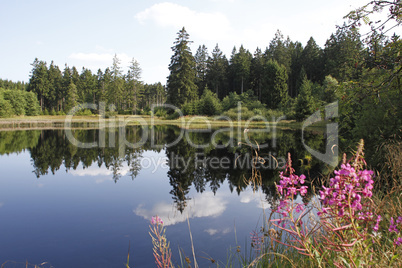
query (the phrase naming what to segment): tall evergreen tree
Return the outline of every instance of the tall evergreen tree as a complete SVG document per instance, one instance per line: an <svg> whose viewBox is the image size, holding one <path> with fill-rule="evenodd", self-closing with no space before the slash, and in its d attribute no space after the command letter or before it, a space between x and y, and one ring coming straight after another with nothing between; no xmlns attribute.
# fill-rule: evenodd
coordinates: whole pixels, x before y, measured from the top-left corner
<svg viewBox="0 0 402 268"><path fill-rule="evenodd" d="M142 82L140 81L141 77L141 73L142 71L138 62L138 61L133 58L131 62L130 63L129 69L126 77L127 83L127 100L129 104L129 105L132 109L133 114L136 114L139 101L139 100L142 96L143 90Z"/></svg>
<svg viewBox="0 0 402 268"><path fill-rule="evenodd" d="M322 73L324 68L323 63L323 54L322 49L318 46L312 36L310 38L303 50L301 57L305 71L307 75L307 78L313 82L321 82L323 78Z"/></svg>
<svg viewBox="0 0 402 268"><path fill-rule="evenodd" d="M45 106L50 110L54 110L59 111L59 97L61 96L60 92L62 91L62 75L60 70L58 66L54 64L53 60L49 66L48 75L49 89L49 93L47 97L45 102L46 104Z"/></svg>
<svg viewBox="0 0 402 268"><path fill-rule="evenodd" d="M28 90L31 91L35 92L38 97L42 112L45 108L45 100L48 96L49 91L48 70L46 64L47 63L43 61L39 61L36 57L34 61L31 65L33 66L30 77L29 86Z"/></svg>
<svg viewBox="0 0 402 268"><path fill-rule="evenodd" d="M97 82L97 76L93 75L91 70L84 68L83 68L81 73L80 78L81 91L76 93L78 93L79 101L81 103L96 103Z"/></svg>
<svg viewBox="0 0 402 268"><path fill-rule="evenodd" d="M288 88L287 83L288 77L285 65L280 65L277 61L273 60L269 60L265 65L264 86L262 96L262 102L267 104L269 108L274 109L280 108L284 107L287 103L288 99Z"/></svg>
<svg viewBox="0 0 402 268"><path fill-rule="evenodd" d="M252 57L251 53L247 50L241 44L241 46L238 53L234 55L232 66L234 83L236 91L241 94L246 91L250 88L250 69Z"/></svg>
<svg viewBox="0 0 402 268"><path fill-rule="evenodd" d="M196 65L196 78L197 76L196 84L198 88L199 93L198 91L199 96L201 96L205 87L207 82L206 79L207 71L208 53L207 49L205 45L200 45L197 50L194 57Z"/></svg>
<svg viewBox="0 0 402 268"><path fill-rule="evenodd" d="M196 79L195 60L191 53L189 45L189 36L184 27L179 32L173 47L172 46L173 55L171 58L171 62L169 66L170 74L168 77L167 85L168 99L169 103L179 107L186 103L197 99L198 96L197 91L197 87L195 83Z"/></svg>
<svg viewBox="0 0 402 268"><path fill-rule="evenodd" d="M312 91L313 83L305 77L305 78L302 83L300 90L300 92L296 100L296 106L295 110L296 114L296 119L297 121L301 121L303 120L312 114L313 114L315 109L313 96L312 95Z"/></svg>
<svg viewBox="0 0 402 268"><path fill-rule="evenodd" d="M264 68L265 58L260 48L257 47L256 52L255 50L254 56L251 62L250 73L251 84L254 92L255 96L257 96L259 101L261 101L262 95L262 87L264 75Z"/></svg>
<svg viewBox="0 0 402 268"><path fill-rule="evenodd" d="M295 42L291 57L291 71L289 74L288 84L289 90L289 95L293 98L297 96L299 87L298 82L299 75L303 67L302 64L302 57L303 47L301 43L299 42Z"/></svg>
<svg viewBox="0 0 402 268"><path fill-rule="evenodd" d="M65 106L65 112L67 112L67 113L78 104L78 99L77 88L75 84L71 81L67 88L66 93L67 93L66 97Z"/></svg>
<svg viewBox="0 0 402 268"><path fill-rule="evenodd" d="M363 63L362 43L360 39L360 35L356 29L352 29L341 27L327 40L324 50L325 71L325 75L331 75L339 81L347 81L359 78L361 74L361 70Z"/></svg>
<svg viewBox="0 0 402 268"><path fill-rule="evenodd" d="M228 94L227 89L228 85L227 83L228 61L225 56L222 52L217 43L211 55L208 59L207 70L208 68L207 79L207 86L221 99Z"/></svg>
<svg viewBox="0 0 402 268"><path fill-rule="evenodd" d="M108 99L110 103L114 104L117 108L118 110L123 108L123 99L124 81L122 77L122 69L120 65L121 64L121 60L117 57L117 54L114 55L112 67L110 68L111 74L111 83L109 89Z"/></svg>

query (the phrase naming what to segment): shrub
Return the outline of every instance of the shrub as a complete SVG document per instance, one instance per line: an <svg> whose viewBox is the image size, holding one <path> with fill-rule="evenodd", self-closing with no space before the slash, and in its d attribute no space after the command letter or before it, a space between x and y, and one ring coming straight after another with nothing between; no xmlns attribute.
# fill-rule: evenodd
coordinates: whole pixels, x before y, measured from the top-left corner
<svg viewBox="0 0 402 268"><path fill-rule="evenodd" d="M12 106L9 102L8 100L3 99L3 98L0 94L0 118L4 118L11 117L14 113Z"/></svg>
<svg viewBox="0 0 402 268"><path fill-rule="evenodd" d="M40 114L40 109L39 103L35 94L36 93L30 92L24 92L25 102L25 114L29 116L35 116Z"/></svg>
<svg viewBox="0 0 402 268"><path fill-rule="evenodd" d="M5 90L3 94L4 99L9 101L13 109L14 114L17 115L23 115L25 114L25 110L26 102L24 95L24 92L19 90Z"/></svg>
<svg viewBox="0 0 402 268"><path fill-rule="evenodd" d="M233 120L238 120L239 118L242 120L247 120L256 115L251 111L248 110L248 108L244 107L239 108L233 108L228 111L224 112L223 115L227 116Z"/></svg>

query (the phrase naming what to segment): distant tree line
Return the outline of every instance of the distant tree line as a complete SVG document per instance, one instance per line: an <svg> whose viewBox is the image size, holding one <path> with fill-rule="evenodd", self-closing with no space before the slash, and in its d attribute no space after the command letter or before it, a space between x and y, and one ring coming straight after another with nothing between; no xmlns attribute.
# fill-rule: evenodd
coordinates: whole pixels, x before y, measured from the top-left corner
<svg viewBox="0 0 402 268"><path fill-rule="evenodd" d="M120 60L115 54L112 66L107 68L103 72L100 68L95 74L84 66L80 74L75 67L70 68L67 64L62 72L57 65L52 62L49 66L43 61L36 59L32 64L32 70L28 87L28 91L35 92L36 94L42 111L57 113L63 112L66 113L72 108L79 104L88 103L98 104L102 102L106 103L107 107L113 106L118 113L136 114L146 109L153 103L164 103L166 98L166 94L164 86L160 83L150 84L144 84L140 79L142 71L138 62L132 58L127 74L123 74Z"/></svg>

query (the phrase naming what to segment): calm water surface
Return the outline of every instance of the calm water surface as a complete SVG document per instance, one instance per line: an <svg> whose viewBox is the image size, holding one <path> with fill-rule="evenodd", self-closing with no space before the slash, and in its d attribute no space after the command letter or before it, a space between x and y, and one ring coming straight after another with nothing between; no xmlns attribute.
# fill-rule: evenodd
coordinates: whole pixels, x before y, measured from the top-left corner
<svg viewBox="0 0 402 268"><path fill-rule="evenodd" d="M4 267L24 267L26 259L31 264L48 263L55 267L124 267L130 243L130 267L155 267L149 230L150 219L156 214L164 220L175 263L179 263L179 248L192 259L188 220L190 224L197 261L201 268L211 266L208 257L226 263L226 257L240 245L243 254L246 248L250 248L250 232L260 226L264 211L268 213L275 198L274 181L278 181L278 171L273 155L280 165L290 151L295 163L301 163L306 155L299 132L291 131L273 133L248 133L251 141L270 145L258 153L268 161L262 168L263 183L256 192L245 181L251 174L250 163L253 150L249 146L237 144L244 139L224 132L184 132L176 127L161 126L146 130L134 126L125 130L124 139L126 146L122 145L121 130L103 131L97 130L75 130L71 132L77 141L97 144L91 148L80 148L71 143L66 132L62 130L44 130L0 132L0 264L10 260L19 264L9 263ZM314 160L300 166L296 170L315 176L322 168L322 164ZM305 136L308 145L319 150L325 148L323 135L311 133ZM185 134L182 139L177 139L181 133Z"/></svg>

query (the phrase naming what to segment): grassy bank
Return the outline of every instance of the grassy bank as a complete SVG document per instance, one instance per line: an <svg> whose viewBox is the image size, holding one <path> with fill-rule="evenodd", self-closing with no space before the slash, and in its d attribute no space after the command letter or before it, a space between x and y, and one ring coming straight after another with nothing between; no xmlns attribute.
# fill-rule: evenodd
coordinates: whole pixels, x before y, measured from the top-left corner
<svg viewBox="0 0 402 268"><path fill-rule="evenodd" d="M195 129L222 128L220 127L235 128L263 128L275 126L280 129L298 129L302 128L302 123L291 120L282 120L278 122L241 120L243 121L222 120L218 117L187 116L169 120L157 117L133 115L120 115L110 118L102 118L97 115L83 116L76 116L69 118L64 115L43 115L41 116L24 116L0 119L0 130L14 130L37 129L62 129L66 127L77 128L96 128L102 126L109 127L113 127L121 125L127 126L144 125L142 126L159 125L174 125L182 128ZM308 127L311 131L312 129L321 130L325 127L325 122L321 122Z"/></svg>

